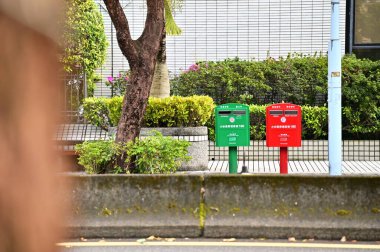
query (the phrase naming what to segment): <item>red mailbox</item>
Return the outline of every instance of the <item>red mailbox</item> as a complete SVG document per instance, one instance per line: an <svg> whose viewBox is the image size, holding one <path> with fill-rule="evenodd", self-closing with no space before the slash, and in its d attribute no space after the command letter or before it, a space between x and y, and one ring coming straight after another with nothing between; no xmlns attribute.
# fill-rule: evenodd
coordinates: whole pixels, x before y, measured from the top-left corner
<svg viewBox="0 0 380 252"><path fill-rule="evenodd" d="M302 119L302 114L300 106L288 103L272 104L266 108L266 143L267 147L280 147L280 173L287 173L287 147L301 147Z"/></svg>

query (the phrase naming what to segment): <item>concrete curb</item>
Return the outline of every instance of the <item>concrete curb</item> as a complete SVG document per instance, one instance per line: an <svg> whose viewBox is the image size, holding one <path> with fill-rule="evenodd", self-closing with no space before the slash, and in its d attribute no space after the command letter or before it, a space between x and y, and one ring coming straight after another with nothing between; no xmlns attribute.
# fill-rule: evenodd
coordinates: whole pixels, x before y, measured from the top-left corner
<svg viewBox="0 0 380 252"><path fill-rule="evenodd" d="M218 174L197 175L178 174L174 175L66 175L65 177L72 185L72 191L65 193L66 199L72 201L72 214L67 225L70 237L107 238L147 237L153 235L164 237L188 237L283 238L294 237L298 239L309 238L334 240L345 236L349 239L364 240L380 240L380 177L343 176L339 177L317 176L240 175Z"/></svg>
<svg viewBox="0 0 380 252"><path fill-rule="evenodd" d="M280 176L276 175L266 176L229 176L214 175L205 177L205 207L206 215L204 231L204 237L223 237L232 236L238 238L264 237L269 238L286 238L290 237L335 240L345 236L349 239L366 240L378 240L380 236L380 177L339 177L317 176Z"/></svg>
<svg viewBox="0 0 380 252"><path fill-rule="evenodd" d="M197 237L201 235L199 224L200 191L202 176L183 176L115 175L84 175L78 176L69 174L68 178L72 189L71 193L66 194L72 205L71 217L68 221L69 237L89 237L93 238L104 237L112 238L131 237L141 237L153 235L165 237Z"/></svg>

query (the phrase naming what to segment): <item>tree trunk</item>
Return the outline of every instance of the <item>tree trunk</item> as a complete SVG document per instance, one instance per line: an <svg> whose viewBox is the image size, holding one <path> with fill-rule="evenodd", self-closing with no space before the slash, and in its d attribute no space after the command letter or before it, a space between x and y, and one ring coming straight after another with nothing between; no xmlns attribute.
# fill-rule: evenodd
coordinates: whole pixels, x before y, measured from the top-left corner
<svg viewBox="0 0 380 252"><path fill-rule="evenodd" d="M150 96L153 97L163 98L171 96L170 95L170 86L168 70L166 59L166 33L165 28L160 43L160 48L157 57L156 66L153 79Z"/></svg>
<svg viewBox="0 0 380 252"><path fill-rule="evenodd" d="M117 131L116 136L116 142L125 143L133 140L139 136L142 122L145 112L150 92L149 92L151 85L154 72L154 58L150 59L150 63L144 64L144 68L138 69L136 71L132 71L131 76L131 83L135 83L133 85L129 85L129 89L127 89L127 95L125 95L123 101L122 114L119 122ZM125 165L124 161L126 157L126 153L123 153L119 159L118 162L119 165L133 172L134 168L133 160L129 163Z"/></svg>
<svg viewBox="0 0 380 252"><path fill-rule="evenodd" d="M132 141L139 135L143 118L147 105L153 78L157 55L160 45L161 38L164 31L164 0L147 0L147 15L144 30L140 37L136 40L132 40L127 19L120 3L118 0L103 0L106 6L116 30L118 43L121 50L128 60L131 70L130 85L128 85L123 101L122 114L119 122L115 141L121 143ZM120 166L133 171L133 161L129 162L128 164L124 163L126 152L117 159Z"/></svg>
<svg viewBox="0 0 380 252"><path fill-rule="evenodd" d="M128 95L124 97L123 101L122 114L118 126L116 137L116 142L126 142L130 141L134 139L138 136L140 132L140 128L146 108L150 92L149 92L152 81L154 70L154 61L152 58L150 66L146 66L131 73L131 83L134 83L134 85L129 85L127 91Z"/></svg>

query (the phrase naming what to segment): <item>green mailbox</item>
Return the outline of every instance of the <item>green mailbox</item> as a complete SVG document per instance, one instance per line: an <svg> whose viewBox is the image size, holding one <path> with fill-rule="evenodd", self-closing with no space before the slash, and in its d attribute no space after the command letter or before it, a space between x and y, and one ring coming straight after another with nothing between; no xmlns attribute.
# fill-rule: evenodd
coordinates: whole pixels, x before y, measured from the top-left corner
<svg viewBox="0 0 380 252"><path fill-rule="evenodd" d="M249 106L241 104L229 103L231 104L224 104L220 105L215 108L215 130L216 146L221 147L229 147L229 169L230 173L237 173L237 146L250 146L250 127Z"/></svg>
<svg viewBox="0 0 380 252"><path fill-rule="evenodd" d="M250 131L249 110L249 106L241 104L229 103L231 104L226 104L220 105L215 108L215 119L216 125L215 132L216 142L216 146L220 147L225 146L249 146L250 142Z"/></svg>

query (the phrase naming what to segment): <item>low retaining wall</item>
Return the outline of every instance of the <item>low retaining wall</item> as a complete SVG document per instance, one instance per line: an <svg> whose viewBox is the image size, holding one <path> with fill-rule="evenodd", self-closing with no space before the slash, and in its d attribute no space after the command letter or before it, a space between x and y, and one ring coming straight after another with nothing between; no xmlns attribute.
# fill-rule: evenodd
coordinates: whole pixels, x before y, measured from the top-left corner
<svg viewBox="0 0 380 252"><path fill-rule="evenodd" d="M64 177L74 186L65 195L72 203L72 214L67 223L70 237L103 238L147 237L153 235L164 237L190 237L285 238L290 237L324 239L339 239L345 235L348 239L365 240L380 240L380 177L351 177L250 175L215 175L68 175Z"/></svg>
<svg viewBox="0 0 380 252"><path fill-rule="evenodd" d="M298 176L205 176L205 183L206 215L204 236L209 237L247 237L287 238L289 237L326 239L330 240L339 239L344 235L350 239L365 240L378 240L380 236L380 177L342 177Z"/></svg>
<svg viewBox="0 0 380 252"><path fill-rule="evenodd" d="M182 237L195 237L200 236L201 232L199 225L200 190L202 182L202 177L196 176L182 176L118 175L93 175L75 176L70 175L66 177L71 185L71 190L65 194L66 200L71 201L72 209L71 216L68 220L69 236L74 237L99 238L106 237L120 238L125 237L143 237L153 235L157 235L165 237L177 236Z"/></svg>

